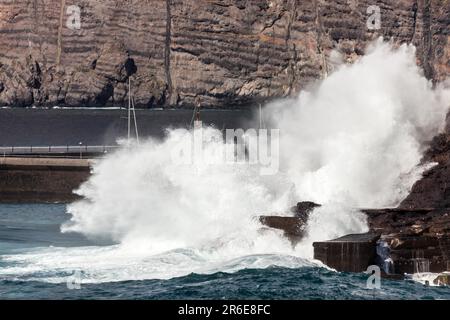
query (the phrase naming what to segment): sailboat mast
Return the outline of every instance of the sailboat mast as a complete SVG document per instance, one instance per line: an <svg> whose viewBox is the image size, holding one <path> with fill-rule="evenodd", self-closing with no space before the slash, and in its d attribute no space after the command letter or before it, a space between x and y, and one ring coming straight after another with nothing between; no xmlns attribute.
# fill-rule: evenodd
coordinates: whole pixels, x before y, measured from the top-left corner
<svg viewBox="0 0 450 320"><path fill-rule="evenodd" d="M129 77L128 86L128 116L127 118L128 122L127 131L128 143L130 142L131 128L131 77Z"/></svg>
<svg viewBox="0 0 450 320"><path fill-rule="evenodd" d="M135 103L134 98L133 96L131 100L132 105L133 115L135 130L136 139L138 146L139 144L139 136L137 122L135 107Z"/></svg>

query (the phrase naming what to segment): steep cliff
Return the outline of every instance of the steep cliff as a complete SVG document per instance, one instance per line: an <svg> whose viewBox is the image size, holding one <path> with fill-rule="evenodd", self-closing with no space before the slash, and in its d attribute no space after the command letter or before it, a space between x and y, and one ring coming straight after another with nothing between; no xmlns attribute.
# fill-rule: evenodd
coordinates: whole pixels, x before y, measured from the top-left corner
<svg viewBox="0 0 450 320"><path fill-rule="evenodd" d="M324 77L333 67L332 49L337 49L350 61L361 55L367 42L382 35L399 43L414 43L417 47L417 58L428 78L440 81L449 75L450 67L449 23L450 6L447 0L402 0L398 1L350 0L265 0L97 0L0 0L0 106L60 105L77 106L120 106L125 103L128 78L131 74L137 104L142 107L171 106L183 107L198 103L203 105L220 107L246 104L274 97L293 95L313 80ZM373 5L381 7L381 29L369 30L367 8ZM79 6L81 14L80 28L70 28L66 21L73 18L69 9L73 4Z"/></svg>
<svg viewBox="0 0 450 320"><path fill-rule="evenodd" d="M433 140L430 148L427 152L424 158L424 162L434 162L436 165L425 173L422 179L417 182L413 187L408 197L401 203L400 207L405 209L416 208L450 208L450 130L447 130L447 132L437 136Z"/></svg>

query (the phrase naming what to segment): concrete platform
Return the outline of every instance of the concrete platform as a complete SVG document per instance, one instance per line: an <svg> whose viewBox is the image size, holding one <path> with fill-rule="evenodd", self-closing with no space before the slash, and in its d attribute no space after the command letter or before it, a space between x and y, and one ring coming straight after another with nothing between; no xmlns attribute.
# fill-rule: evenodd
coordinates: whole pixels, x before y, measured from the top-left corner
<svg viewBox="0 0 450 320"><path fill-rule="evenodd" d="M78 196L73 193L90 175L91 160L83 159L43 158L6 158L0 158L0 202L5 203L46 202L69 202L78 199Z"/></svg>
<svg viewBox="0 0 450 320"><path fill-rule="evenodd" d="M87 168L87 171L91 164L92 160L86 159L59 158L42 158L20 157L0 157L0 169L15 167L19 167L24 169L33 167L34 168L41 167L50 169L55 168L67 168L71 167L82 168Z"/></svg>
<svg viewBox="0 0 450 320"><path fill-rule="evenodd" d="M327 241L317 242L313 243L314 251L314 258L321 261L328 266L339 271L350 272L362 272L366 271L368 266L376 264L376 250L377 242L380 238L380 234L376 233L367 233L365 234L351 234L340 238Z"/></svg>

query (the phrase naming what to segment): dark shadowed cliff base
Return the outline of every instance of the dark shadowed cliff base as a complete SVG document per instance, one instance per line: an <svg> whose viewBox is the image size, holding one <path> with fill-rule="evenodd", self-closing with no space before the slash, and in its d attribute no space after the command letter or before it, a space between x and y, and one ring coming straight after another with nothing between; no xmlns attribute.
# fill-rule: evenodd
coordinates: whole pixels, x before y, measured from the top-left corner
<svg viewBox="0 0 450 320"><path fill-rule="evenodd" d="M336 48L347 62L353 61L364 52L367 43L381 36L399 43L411 43L417 46L417 58L428 78L439 82L447 77L450 68L449 27L450 7L446 1L430 0L376 1L363 0L303 1L293 0L251 1L229 0L212 1L148 0L119 1L115 0L81 1L49 0L0 0L0 106L123 106L126 102L128 77L132 76L133 88L137 105L142 108L191 106L198 103L203 106L226 107L251 104L273 98L293 95L313 81L325 77L334 67L331 51ZM368 6L379 5L381 12L380 29L368 30ZM69 9L72 4L80 7L80 27L71 27L74 12Z"/></svg>
<svg viewBox="0 0 450 320"><path fill-rule="evenodd" d="M448 125L447 132L435 137L431 143L431 147L427 152L423 160L424 161L434 162L436 165L424 174L423 178L414 185L410 194L401 204L400 207L405 209L412 208L450 208L450 131Z"/></svg>

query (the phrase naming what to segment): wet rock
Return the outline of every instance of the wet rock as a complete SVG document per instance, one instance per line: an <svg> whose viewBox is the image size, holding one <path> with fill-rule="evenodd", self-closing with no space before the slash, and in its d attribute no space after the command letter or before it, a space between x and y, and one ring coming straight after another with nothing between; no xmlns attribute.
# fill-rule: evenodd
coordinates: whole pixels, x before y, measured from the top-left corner
<svg viewBox="0 0 450 320"><path fill-rule="evenodd" d="M441 208L450 208L450 185L448 182L450 179L450 126L448 126L447 133L444 133L434 138L423 160L423 163L436 163L436 165L425 173L422 179L416 182L407 198L400 204L399 208L422 208L426 207Z"/></svg>
<svg viewBox="0 0 450 320"><path fill-rule="evenodd" d="M445 208L439 209L427 208L421 209L387 208L385 209L361 209L367 215L370 233L361 235L350 235L337 239L314 243L315 258L340 271L354 271L358 272L366 270L370 263L376 263L372 255L374 249L376 252L376 242L379 238L389 246L389 255L393 262L393 274L398 274L422 272L437 272L450 271L450 209ZM294 245L301 241L304 234L304 229L310 212L319 205L308 202L302 202L292 209L295 215L294 217L283 217L277 216L261 217L260 221L266 226L284 231L285 236L292 241Z"/></svg>
<svg viewBox="0 0 450 320"><path fill-rule="evenodd" d="M303 238L304 234L304 229L307 223L308 218L310 213L316 208L322 206L311 201L306 201L304 202L300 202L295 206L291 208L291 212L295 215L293 217L277 216L262 216L259 218L261 223L266 226L271 228L278 229L283 231L285 236L295 245Z"/></svg>
<svg viewBox="0 0 450 320"><path fill-rule="evenodd" d="M285 237L291 241L294 246L303 238L304 232L304 228L305 224L303 220L299 218L295 217L268 216L261 216L259 219L262 224L270 228L278 229L283 231Z"/></svg>
<svg viewBox="0 0 450 320"><path fill-rule="evenodd" d="M412 209L396 208L398 209L364 210L368 217L368 221L371 229L382 231L383 235L382 237L389 245L391 249L391 256L394 266L394 272L400 274L406 273L427 272L442 272L447 270L450 266L450 209Z"/></svg>
<svg viewBox="0 0 450 320"><path fill-rule="evenodd" d="M306 222L307 218L312 211L316 208L321 207L321 205L313 202L307 201L303 201L305 202L298 202L296 206L294 206L291 210L295 215L297 217L305 218Z"/></svg>
<svg viewBox="0 0 450 320"><path fill-rule="evenodd" d="M372 230L382 230L384 235L397 234L404 236L418 236L422 235L421 239L427 239L427 237L434 237L438 238L450 235L450 208L434 209L430 208L426 209L412 209L396 208L394 209L376 209L372 210L364 209L363 212L367 214L369 226Z"/></svg>

